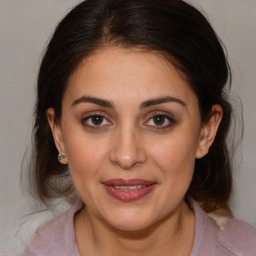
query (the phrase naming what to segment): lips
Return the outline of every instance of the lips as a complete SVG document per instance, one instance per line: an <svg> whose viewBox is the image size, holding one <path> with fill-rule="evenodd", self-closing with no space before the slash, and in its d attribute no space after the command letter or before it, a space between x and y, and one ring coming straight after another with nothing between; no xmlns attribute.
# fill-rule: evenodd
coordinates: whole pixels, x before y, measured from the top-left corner
<svg viewBox="0 0 256 256"><path fill-rule="evenodd" d="M140 199L145 196L152 191L155 187L157 183L153 181L138 179L122 180L124 179L111 179L113 180L109 180L102 182L102 183L109 195L113 196L113 197L122 201L132 201Z"/></svg>

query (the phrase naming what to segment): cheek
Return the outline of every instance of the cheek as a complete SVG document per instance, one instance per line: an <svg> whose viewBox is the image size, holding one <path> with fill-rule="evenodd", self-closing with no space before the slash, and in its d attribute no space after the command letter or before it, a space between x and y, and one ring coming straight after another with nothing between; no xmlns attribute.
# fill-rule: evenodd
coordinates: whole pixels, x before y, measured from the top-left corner
<svg viewBox="0 0 256 256"><path fill-rule="evenodd" d="M166 139L164 140L160 143L159 144L152 147L152 154L155 158L164 163L169 163L173 166L179 165L186 164L186 162L194 162L197 148L197 140L191 140L191 136L187 136L186 137L184 132L182 136L172 137L170 139Z"/></svg>
<svg viewBox="0 0 256 256"><path fill-rule="evenodd" d="M80 136L72 137L72 139L66 141L66 149L68 159L68 163L71 176L75 187L77 191L81 198L88 206L93 207L94 203L99 201L97 190L100 185L100 180L102 177L102 173L101 171L104 167L106 151L106 147L101 145L91 138L87 138Z"/></svg>
<svg viewBox="0 0 256 256"><path fill-rule="evenodd" d="M69 168L74 180L75 179L81 179L82 177L86 177L85 181L89 180L91 177L95 177L97 175L98 171L103 163L105 158L107 148L104 145L103 141L97 144L98 140L92 139L90 136L80 135L78 133L74 136L67 138L65 145L67 156Z"/></svg>
<svg viewBox="0 0 256 256"><path fill-rule="evenodd" d="M180 129L169 135L169 138L166 138L160 141L156 144L151 143L154 147L151 146L151 152L150 150L151 157L156 165L161 169L166 179L167 179L171 182L177 182L182 181L190 182L194 170L195 158L197 148L198 140L197 136L190 130Z"/></svg>

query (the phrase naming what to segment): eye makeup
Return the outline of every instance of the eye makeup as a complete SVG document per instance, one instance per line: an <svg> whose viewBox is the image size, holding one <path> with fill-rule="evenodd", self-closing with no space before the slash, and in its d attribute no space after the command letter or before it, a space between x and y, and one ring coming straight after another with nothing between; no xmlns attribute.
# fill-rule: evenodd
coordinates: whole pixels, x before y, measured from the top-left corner
<svg viewBox="0 0 256 256"><path fill-rule="evenodd" d="M164 130L171 128L177 123L176 119L171 115L168 113L160 111L155 112L151 113L149 119L142 125L144 125L151 129Z"/></svg>

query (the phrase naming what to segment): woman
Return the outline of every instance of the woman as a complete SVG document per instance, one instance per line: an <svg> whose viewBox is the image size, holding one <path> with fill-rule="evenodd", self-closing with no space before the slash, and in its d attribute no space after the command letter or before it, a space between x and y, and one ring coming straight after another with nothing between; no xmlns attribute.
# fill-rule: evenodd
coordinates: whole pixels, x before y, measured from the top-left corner
<svg viewBox="0 0 256 256"><path fill-rule="evenodd" d="M221 43L208 22L195 8L180 0L87 0L75 7L58 25L44 55L39 73L35 118L35 161L33 173L37 193L42 201L46 203L51 199L62 196L76 202L71 209L42 228L22 255L158 255L255 255L256 231L243 222L231 219L221 232L218 226L205 212L213 212L226 206L230 195L232 184L231 166L226 141L233 109L228 100L226 85L230 72Z"/></svg>

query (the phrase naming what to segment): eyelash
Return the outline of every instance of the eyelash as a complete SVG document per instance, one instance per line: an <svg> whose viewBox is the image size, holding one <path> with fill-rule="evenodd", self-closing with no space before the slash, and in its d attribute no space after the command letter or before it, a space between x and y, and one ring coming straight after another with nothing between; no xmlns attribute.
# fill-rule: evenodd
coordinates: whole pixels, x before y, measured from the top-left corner
<svg viewBox="0 0 256 256"><path fill-rule="evenodd" d="M151 127L149 128L156 129L162 129L162 130L170 128L170 127L176 123L176 120L172 117L163 113L154 113L146 123L148 123L152 121L153 121L154 118L164 118L164 124L166 125L146 125ZM167 125L166 123L167 121Z"/></svg>
<svg viewBox="0 0 256 256"><path fill-rule="evenodd" d="M112 124L107 120L108 119L103 116L104 115L98 114L94 114L92 115L91 115L82 119L81 121L82 125L83 125L89 128L96 129L104 128L105 126L109 126ZM107 121L109 123L110 123L110 125L101 125L103 124L98 125L92 124L89 124L85 123L89 120L92 123L92 118L94 117L98 117L103 118L104 121L102 122Z"/></svg>
<svg viewBox="0 0 256 256"><path fill-rule="evenodd" d="M144 123L147 127L148 126L153 129L166 129L170 127L176 123L176 121L174 118L163 113L155 113L153 114L152 114L148 121ZM99 129L103 128L107 126L111 126L111 122L108 121L103 115L99 114L94 114L84 118L81 120L81 124L89 128L94 129ZM164 123L165 125L148 125L148 124L151 120L152 122L154 118L158 118L156 117L165 118ZM98 117L102 119L103 119L103 123L107 121L110 124L102 124L96 125L92 123L92 118L96 118L94 117ZM85 123L89 121L92 124ZM165 124L167 122L169 123L167 124Z"/></svg>

